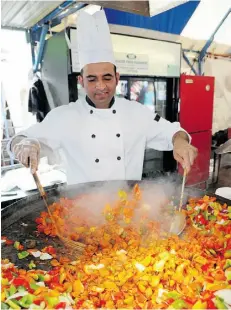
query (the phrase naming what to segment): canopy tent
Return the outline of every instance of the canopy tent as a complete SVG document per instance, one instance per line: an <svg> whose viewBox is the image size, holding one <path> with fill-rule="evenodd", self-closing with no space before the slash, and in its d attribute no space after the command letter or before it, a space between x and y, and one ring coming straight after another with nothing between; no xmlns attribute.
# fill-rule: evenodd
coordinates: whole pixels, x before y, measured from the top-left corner
<svg viewBox="0 0 231 310"><path fill-rule="evenodd" d="M231 4L230 0L198 0L194 1L184 0L151 0L147 1L85 1L85 3L94 3L93 7L97 10L97 7L101 6L105 7L107 17L110 24L146 29L172 34L179 35L197 40L208 40L224 17L227 16L222 25L214 37L214 41L220 44L231 45L231 37L230 33L231 25L231 15L227 13L231 11ZM77 1L70 0L65 2L59 1L9 1L3 0L1 3L1 26L16 29L31 29L35 31L45 23L49 22L51 29L55 26L54 20L56 20L56 24L61 21L63 17L69 16L76 11L84 7L84 3Z"/></svg>
<svg viewBox="0 0 231 310"><path fill-rule="evenodd" d="M65 2L57 1L1 1L2 15L2 26L9 28L30 30L29 36L33 46L36 45L35 41L40 42L37 57L34 54L34 50L32 47L32 54L35 70L37 70L42 57L45 39L49 38L53 33L62 31L66 26L75 26L78 13L79 10L87 10L92 13L104 7L108 21L113 32L149 38L178 42L182 43L183 57L184 61L191 69L194 74L203 74L202 61L206 54L225 57L231 60L231 37L230 33L231 25L231 4L230 0L198 0L194 1L184 0L115 1L86 1L83 3L76 1L70 0ZM198 60L198 69L196 68Z"/></svg>
<svg viewBox="0 0 231 310"><path fill-rule="evenodd" d="M213 0L203 0L199 1L188 1L182 4L182 1L178 1L179 5L166 11L160 13L150 18L145 16L105 8L109 24L114 24L149 29L172 34L180 35L198 40L205 40L209 39L218 25L231 8L231 4L230 0L223 0L219 1ZM213 39L218 43L231 45L231 37L230 33L231 25L231 15L229 14Z"/></svg>

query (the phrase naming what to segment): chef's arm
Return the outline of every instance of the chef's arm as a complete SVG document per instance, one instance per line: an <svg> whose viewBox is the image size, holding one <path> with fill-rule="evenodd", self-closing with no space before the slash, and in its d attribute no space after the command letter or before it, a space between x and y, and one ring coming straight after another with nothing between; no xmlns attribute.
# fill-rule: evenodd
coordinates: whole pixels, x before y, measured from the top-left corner
<svg viewBox="0 0 231 310"><path fill-rule="evenodd" d="M186 171L189 172L197 156L198 150L193 146L189 143L191 142L188 134L184 131L180 130L174 134L172 139L173 147L173 154L176 161L179 162Z"/></svg>
<svg viewBox="0 0 231 310"><path fill-rule="evenodd" d="M14 156L16 158L14 151L16 145L23 143L23 140L28 142L28 138L30 140L31 144L37 144L40 150L40 154L39 152L40 158L47 156L48 156L49 159L51 156L51 152L53 155L54 151L49 146L42 142L37 139L33 138L29 138L29 137L25 135L19 134L12 138L10 142L9 141L8 152L11 152Z"/></svg>
<svg viewBox="0 0 231 310"><path fill-rule="evenodd" d="M48 158L49 163L54 163L55 159L54 153L52 149L47 145L35 138L31 138L24 135L19 134L14 137L13 138L10 142L9 146L8 147L8 151L12 153L15 159L16 159L25 166L31 168L31 172L33 173L38 169L38 165L41 157L47 156Z"/></svg>
<svg viewBox="0 0 231 310"><path fill-rule="evenodd" d="M9 144L8 149L8 150L14 154L13 151L15 145L19 143L24 139L27 138L25 135L16 135L16 136L12 138Z"/></svg>
<svg viewBox="0 0 231 310"><path fill-rule="evenodd" d="M152 114L146 111L147 109L143 112L148 114L146 116L147 121L146 128L147 137L146 146L147 148L151 148L162 151L173 150L174 159L181 164L183 168L185 168L189 171L197 155L197 149L191 145L191 138L186 131L182 128L178 122L174 122L172 123L163 118Z"/></svg>
<svg viewBox="0 0 231 310"><path fill-rule="evenodd" d="M43 121L35 124L13 137L8 146L8 151L13 153L14 157L27 167L28 167L28 162L33 165L32 171L37 170L38 164L41 157L47 156L50 164L54 164L60 161L58 149L61 147L61 135L57 133L60 132L60 125L62 122L66 110L65 105L57 108L53 109L48 113Z"/></svg>
<svg viewBox="0 0 231 310"><path fill-rule="evenodd" d="M8 146L8 151L13 154L14 158L16 159L22 164L27 167L30 167L32 173L35 173L38 168L38 166L40 158L40 144L37 139L32 138L28 138L27 136L19 134L14 137L13 137Z"/></svg>
<svg viewBox="0 0 231 310"><path fill-rule="evenodd" d="M174 142L178 140L184 140L189 143L190 143L189 135L184 131L181 131L181 130L177 132L173 135L172 142L174 146Z"/></svg>

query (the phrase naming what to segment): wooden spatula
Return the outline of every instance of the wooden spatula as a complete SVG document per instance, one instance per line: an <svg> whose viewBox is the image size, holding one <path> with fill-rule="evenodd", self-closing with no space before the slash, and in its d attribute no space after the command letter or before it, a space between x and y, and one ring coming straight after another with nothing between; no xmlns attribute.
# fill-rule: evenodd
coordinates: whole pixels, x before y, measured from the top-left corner
<svg viewBox="0 0 231 310"><path fill-rule="evenodd" d="M185 185L187 173L186 169L184 169L183 179L182 184L181 194L179 206L179 213L181 210L183 205L183 201L184 193Z"/></svg>
<svg viewBox="0 0 231 310"><path fill-rule="evenodd" d="M173 220L171 224L170 231L170 233L177 234L175 235L180 235L185 228L186 226L186 219L185 215L182 211L183 201L185 185L187 173L186 169L184 169L183 179L182 184L181 192L180 201L178 209L176 207L175 213L173 216Z"/></svg>
<svg viewBox="0 0 231 310"><path fill-rule="evenodd" d="M75 250L78 255L81 255L84 249L85 245L81 243L71 240L61 235L57 226L52 216L47 200L47 196L45 191L42 185L36 172L33 174L32 174L37 187L42 198L45 206L46 206L47 210L52 222L56 229L57 236L63 241L66 246L71 248Z"/></svg>

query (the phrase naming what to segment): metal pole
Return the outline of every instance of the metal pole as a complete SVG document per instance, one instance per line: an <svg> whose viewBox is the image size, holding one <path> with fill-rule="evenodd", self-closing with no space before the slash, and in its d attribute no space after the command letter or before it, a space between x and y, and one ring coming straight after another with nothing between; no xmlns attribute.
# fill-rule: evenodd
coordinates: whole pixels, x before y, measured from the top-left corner
<svg viewBox="0 0 231 310"><path fill-rule="evenodd" d="M75 2L74 0L70 0L62 3L59 7L55 9L50 13L38 22L37 24L32 27L32 31L34 32L35 31L42 27L43 25L51 21L52 20L65 9L66 9L70 6L74 4Z"/></svg>
<svg viewBox="0 0 231 310"><path fill-rule="evenodd" d="M199 55L198 61L199 63L199 74L202 75L202 61L204 57L205 56L208 49L212 43L214 39L215 35L222 25L231 12L231 7L222 19L216 28L213 32L211 36L202 49Z"/></svg>
<svg viewBox="0 0 231 310"><path fill-rule="evenodd" d="M41 62L44 49L45 43L46 34L47 34L49 26L50 25L47 24L43 25L43 26L40 38L39 47L37 58L35 62L34 68L34 72L37 72L38 70L39 65Z"/></svg>
<svg viewBox="0 0 231 310"><path fill-rule="evenodd" d="M184 51L182 52L183 58L188 65L195 75L199 75L198 74L189 60Z"/></svg>

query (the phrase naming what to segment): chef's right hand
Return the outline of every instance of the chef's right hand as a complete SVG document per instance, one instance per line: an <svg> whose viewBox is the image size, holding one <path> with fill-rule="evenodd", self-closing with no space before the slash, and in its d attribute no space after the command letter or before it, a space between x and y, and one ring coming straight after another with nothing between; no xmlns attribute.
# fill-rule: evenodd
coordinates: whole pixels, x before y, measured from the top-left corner
<svg viewBox="0 0 231 310"><path fill-rule="evenodd" d="M24 138L18 143L13 146L13 150L12 150L15 156L15 158L25 166L30 168L33 175L37 170L40 157L40 145L37 139L29 138Z"/></svg>

